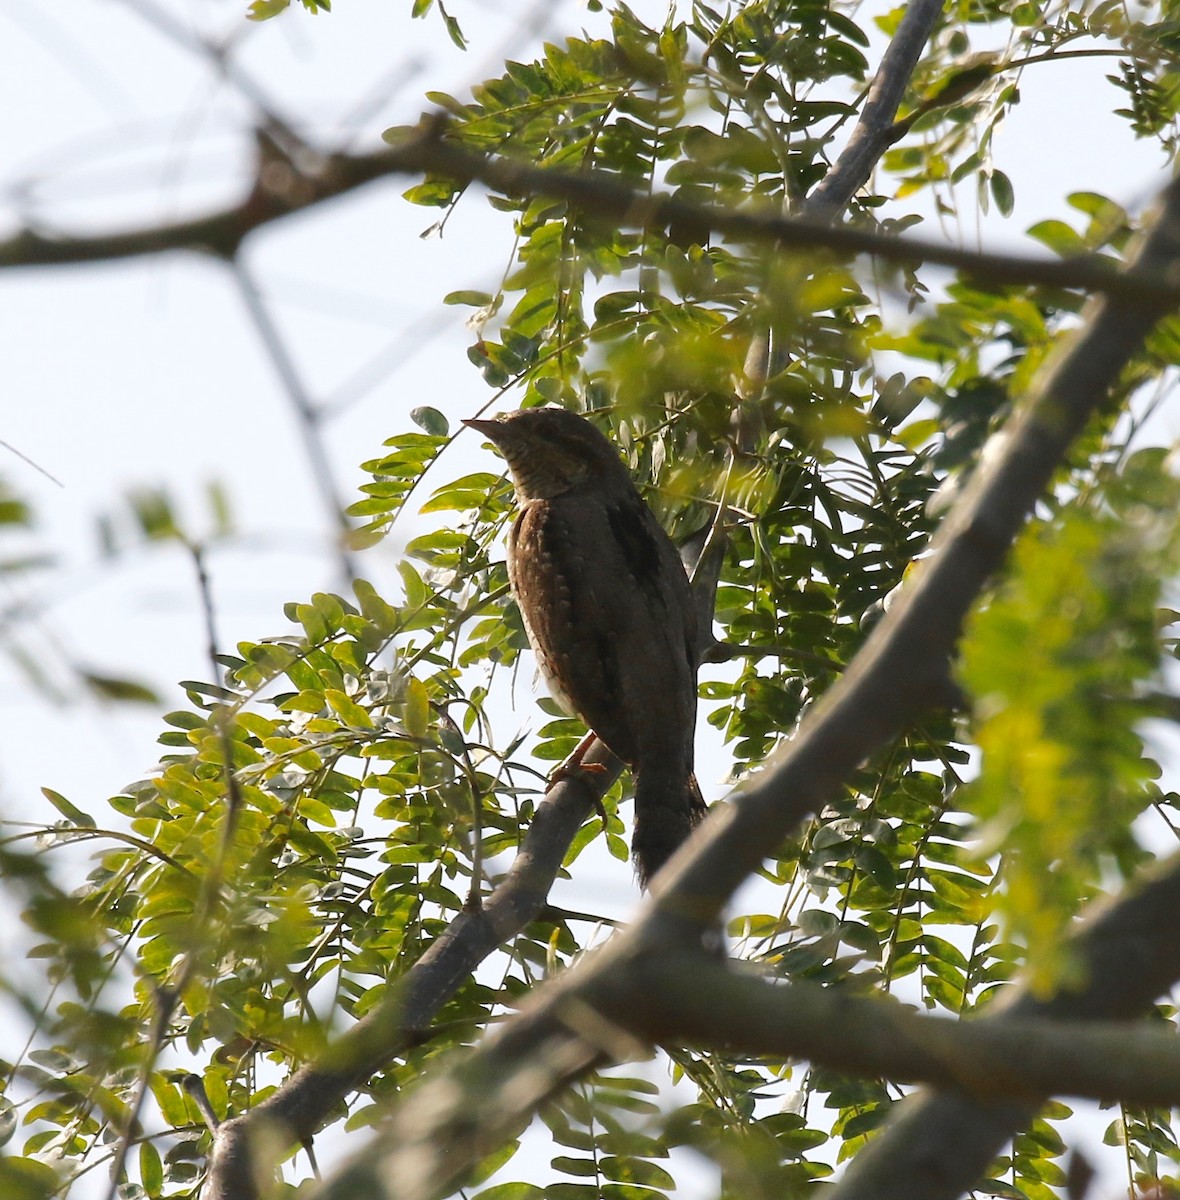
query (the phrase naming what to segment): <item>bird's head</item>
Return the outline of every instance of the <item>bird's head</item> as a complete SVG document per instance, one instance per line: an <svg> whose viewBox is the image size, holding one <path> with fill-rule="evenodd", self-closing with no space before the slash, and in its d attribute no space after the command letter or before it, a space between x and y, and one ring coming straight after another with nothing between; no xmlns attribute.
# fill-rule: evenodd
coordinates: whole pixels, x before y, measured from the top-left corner
<svg viewBox="0 0 1180 1200"><path fill-rule="evenodd" d="M630 485L630 477L615 448L590 422L568 410L556 408L535 408L506 413L493 418L464 420L463 424L481 433L491 441L508 463L519 500L550 499L563 494L582 484L605 486Z"/></svg>

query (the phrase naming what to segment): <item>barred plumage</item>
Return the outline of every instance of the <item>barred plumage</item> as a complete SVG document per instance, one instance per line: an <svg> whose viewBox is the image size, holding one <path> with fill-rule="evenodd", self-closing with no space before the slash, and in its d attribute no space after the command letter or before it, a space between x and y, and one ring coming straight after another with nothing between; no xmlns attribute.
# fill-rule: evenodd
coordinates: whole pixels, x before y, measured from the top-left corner
<svg viewBox="0 0 1180 1200"><path fill-rule="evenodd" d="M645 887L706 811L693 771L698 635L690 586L676 549L638 493L614 447L591 423L564 409L532 409L465 423L490 439L509 463L520 509L508 541L508 574L543 675L558 703L585 722L634 773L636 815L632 849L640 882Z"/></svg>

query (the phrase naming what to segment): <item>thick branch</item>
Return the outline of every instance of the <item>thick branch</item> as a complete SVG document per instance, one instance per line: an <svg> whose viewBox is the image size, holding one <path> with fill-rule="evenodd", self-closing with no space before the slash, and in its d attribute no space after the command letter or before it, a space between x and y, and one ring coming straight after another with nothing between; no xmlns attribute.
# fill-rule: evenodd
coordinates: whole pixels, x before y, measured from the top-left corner
<svg viewBox="0 0 1180 1200"><path fill-rule="evenodd" d="M638 1010L653 1019L650 1027L634 1030L653 1042L686 1043L694 1047L802 1060L861 1077L882 1077L896 1083L924 1082L984 1101L1036 1101L1050 1095L1067 1095L1145 1105L1180 1105L1180 1041L1170 1027L1131 1021L1052 1020L1044 1013L963 1021L917 1013L893 1001L850 995L846 989L802 981L787 985L726 969L721 963L700 954L693 956L653 956L639 963L625 982L634 1000L619 1013ZM639 1004L644 995L658 995L660 1004L652 1010ZM962 1146L957 1137L950 1143L958 1160ZM1175 948L1170 949L1171 974L1177 971ZM873 1195L877 1195L878 1177L871 1175ZM1175 920L1173 930L1163 938L1175 942Z"/></svg>
<svg viewBox="0 0 1180 1200"><path fill-rule="evenodd" d="M464 1179L481 1154L515 1132L546 1096L597 1061L645 1020L639 1010L615 1007L619 982L650 955L698 942L702 926L716 920L734 891L799 822L831 799L866 758L901 734L931 696L941 693L965 616L1003 557L1074 439L1105 402L1120 373L1164 311L1163 305L1118 306L1108 300L1094 306L1085 328L1049 370L1011 423L987 445L975 475L932 544L932 550L850 667L804 720L795 738L774 755L764 771L712 812L698 831L654 880L651 900L634 925L603 949L535 993L522 1012L453 1069L424 1083L399 1106L390 1130L336 1180L328 1195L395 1194L402 1200L421 1200L446 1195ZM1168 187L1163 213L1135 260L1161 275L1180 266L1180 182ZM658 1008L664 997L650 994L647 1004Z"/></svg>
<svg viewBox="0 0 1180 1200"><path fill-rule="evenodd" d="M1179 858L1092 917L1066 947L1091 982L1084 989L1038 1004L1021 988L978 1021L960 1022L908 1012L900 1006L806 983L779 985L731 972L698 949L691 954L638 938L634 929L532 998L527 1008L457 1070L419 1089L399 1107L389 1131L314 1196L319 1200L351 1200L358 1195L403 1200L450 1194L475 1162L517 1133L531 1111L577 1076L606 1061L640 1056L653 1041L689 1041L695 1045L805 1059L844 1071L902 1081L935 1079L953 1090L911 1108L904 1104L890 1162L877 1154L885 1136L861 1151L838 1190L855 1178L857 1200L957 1195L920 1186L955 1171L963 1188L980 1176L997 1147L987 1140L997 1126L1028 1122L1043 1094L1077 1094L1150 1103L1174 1103L1180 1093L1180 1046L1172 1033L1123 1021L1083 1022L1086 1017L1126 1018L1141 1012L1180 975L1180 928L1173 918L1180 897Z"/></svg>

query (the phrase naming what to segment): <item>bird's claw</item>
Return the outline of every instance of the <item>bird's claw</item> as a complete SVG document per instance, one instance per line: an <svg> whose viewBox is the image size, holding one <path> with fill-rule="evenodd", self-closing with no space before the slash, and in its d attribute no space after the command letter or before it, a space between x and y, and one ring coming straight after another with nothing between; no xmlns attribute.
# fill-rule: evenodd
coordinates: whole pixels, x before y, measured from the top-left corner
<svg viewBox="0 0 1180 1200"><path fill-rule="evenodd" d="M547 791L561 783L578 779L580 773L591 775L606 773L607 769L605 765L594 762L586 763L584 758L595 738L594 733L588 733L569 756L551 772L548 778L548 786ZM592 799L597 812L606 827L607 816L601 797L595 792Z"/></svg>

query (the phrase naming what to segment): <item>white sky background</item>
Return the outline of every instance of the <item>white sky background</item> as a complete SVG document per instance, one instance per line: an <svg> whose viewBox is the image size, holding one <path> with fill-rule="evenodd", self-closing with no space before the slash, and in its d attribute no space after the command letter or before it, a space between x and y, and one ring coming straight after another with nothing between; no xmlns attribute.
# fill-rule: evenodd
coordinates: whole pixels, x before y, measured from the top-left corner
<svg viewBox="0 0 1180 1200"><path fill-rule="evenodd" d="M4 385L0 437L63 482L61 489L0 447L0 472L37 510L36 546L55 555L59 569L0 597L0 615L21 601L33 615L4 631L37 656L149 681L172 709L187 705L176 680L209 678L201 613L190 565L179 549L153 546L100 562L95 521L131 486L168 486L193 534L208 526L205 483L225 484L241 536L210 555L222 646L283 632L282 603L341 587L332 568L330 524L318 499L288 400L224 266L191 254L105 265L0 272L0 353ZM141 0L0 0L0 237L32 216L51 231L97 232L193 214L237 196L248 178L251 108L200 59L154 27ZM490 392L466 357L465 310L440 304L452 289L494 289L510 252L509 224L472 193L460 205L442 239L418 236L439 214L399 199L412 180L391 179L272 226L249 241L245 261L265 295L313 399L322 403L369 361L390 359L326 427L327 447L346 499L364 479L357 464L379 454L383 439L409 427L409 409L430 403L455 422L486 403ZM409 0L336 0L336 12L314 18L298 10L244 31L239 62L270 97L271 106L315 140L332 145L360 101L373 101L353 145L374 145L383 127L415 121L429 88L460 95L509 56L528 60L539 37L520 34L522 21L542 20L545 38L607 28L579 3L455 3L452 8L472 42L465 55L451 45L436 15L411 22ZM1012 220L985 219L981 240L990 248L1014 248L1026 226L1051 215L1073 221L1064 193L1092 189L1137 209L1163 185L1163 156L1109 112L1122 97L1102 81L1110 59L1035 66L1022 79L1023 102L995 141L995 160L1015 183L1017 207ZM49 819L38 789L47 784L99 816L106 796L149 771L158 758L159 714L76 697L63 707L38 694L6 658L0 658L0 811L12 818ZM636 900L629 868L602 855L561 900L623 918ZM156 0L149 9L216 40L237 28L247 0ZM391 589L404 530L360 559L360 572ZM702 782L713 799L726 760L714 731L702 726ZM467 437L449 452L443 470L499 470L499 464ZM1175 407L1160 416L1164 437L1180 436ZM648 0L632 6L658 22L665 6ZM0 952L18 945L2 922ZM976 242L975 224L948 234Z"/></svg>

